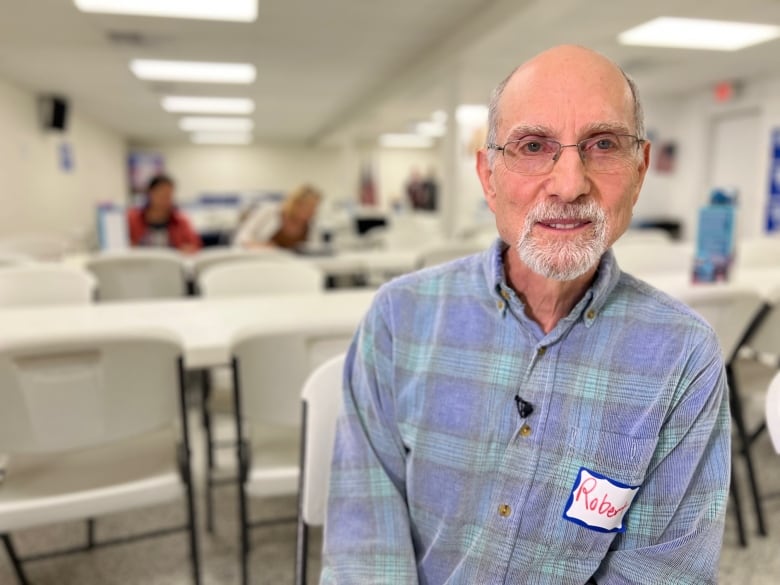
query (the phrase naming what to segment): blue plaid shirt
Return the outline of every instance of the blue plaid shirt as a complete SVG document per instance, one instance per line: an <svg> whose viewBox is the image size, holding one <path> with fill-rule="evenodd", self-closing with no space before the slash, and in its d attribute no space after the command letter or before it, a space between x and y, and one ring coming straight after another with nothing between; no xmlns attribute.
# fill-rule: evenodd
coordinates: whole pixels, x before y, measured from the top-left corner
<svg viewBox="0 0 780 585"><path fill-rule="evenodd" d="M524 305L506 283L500 242L484 253L403 277L383 287L355 337L345 367L345 410L338 424L326 526L322 583L343 585L400 584L440 585L507 584L699 584L716 583L730 473L730 425L724 369L717 339L709 326L684 305L619 270L611 251L604 254L592 287L548 335L524 313ZM582 493L585 476L600 487L637 488L619 527L606 528L571 518L573 501L609 516L611 503L596 492ZM533 404L533 412L521 419L514 396Z"/></svg>

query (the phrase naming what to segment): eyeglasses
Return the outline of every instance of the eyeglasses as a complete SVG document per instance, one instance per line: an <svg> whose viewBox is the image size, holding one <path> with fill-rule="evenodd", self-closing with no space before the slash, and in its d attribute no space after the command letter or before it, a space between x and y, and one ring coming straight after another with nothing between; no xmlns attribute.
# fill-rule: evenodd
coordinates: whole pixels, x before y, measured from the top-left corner
<svg viewBox="0 0 780 585"><path fill-rule="evenodd" d="M504 146L488 143L485 148L502 152L505 165L508 170L525 175L539 175L549 173L559 158L564 148L576 147L582 162L589 171L598 172L608 172L629 166L637 147L646 141L634 135L609 133L602 133L583 140L575 144L564 145L557 141L542 137L528 137L507 142Z"/></svg>

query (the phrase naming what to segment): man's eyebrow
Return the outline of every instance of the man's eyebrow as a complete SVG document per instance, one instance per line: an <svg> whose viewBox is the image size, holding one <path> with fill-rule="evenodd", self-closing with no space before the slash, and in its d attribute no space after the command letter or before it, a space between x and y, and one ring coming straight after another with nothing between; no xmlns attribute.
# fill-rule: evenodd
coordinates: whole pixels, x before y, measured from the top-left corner
<svg viewBox="0 0 780 585"><path fill-rule="evenodd" d="M603 133L626 134L631 134L632 132L626 124L619 122L598 122L585 126L581 131L581 136L585 137L596 134Z"/></svg>
<svg viewBox="0 0 780 585"><path fill-rule="evenodd" d="M548 127L541 125L528 125L524 124L513 127L507 135L506 141L510 141L519 139L527 135L530 135L544 137L548 137L552 135L552 130Z"/></svg>
<svg viewBox="0 0 780 585"><path fill-rule="evenodd" d="M628 134L632 133L629 127L625 123L614 121L616 122L597 122L587 125L580 130L579 134L580 139L595 135L601 133ZM507 136L506 142L520 139L525 136L553 137L555 133L552 129L544 125L522 124L511 129Z"/></svg>

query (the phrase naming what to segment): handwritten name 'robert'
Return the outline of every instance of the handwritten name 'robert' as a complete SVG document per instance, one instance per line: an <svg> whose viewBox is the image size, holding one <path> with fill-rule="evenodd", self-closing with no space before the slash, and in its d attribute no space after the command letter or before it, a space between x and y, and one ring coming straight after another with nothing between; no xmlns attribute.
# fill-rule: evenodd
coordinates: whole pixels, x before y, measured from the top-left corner
<svg viewBox="0 0 780 585"><path fill-rule="evenodd" d="M615 517L628 507L631 498L618 503L609 502L609 494L605 491L600 494L597 492L598 482L595 478L591 477L583 480L575 495L575 502L582 503L586 509L606 517L611 518Z"/></svg>

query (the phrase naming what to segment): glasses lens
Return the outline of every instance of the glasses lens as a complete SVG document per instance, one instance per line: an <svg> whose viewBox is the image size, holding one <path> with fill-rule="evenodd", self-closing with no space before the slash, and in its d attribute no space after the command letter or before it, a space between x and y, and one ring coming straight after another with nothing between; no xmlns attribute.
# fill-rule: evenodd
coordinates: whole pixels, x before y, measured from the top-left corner
<svg viewBox="0 0 780 585"><path fill-rule="evenodd" d="M628 166L632 159L634 148L637 143L637 139L629 135L618 135L609 133L598 135L580 142L580 147L587 169L594 171L610 171Z"/></svg>
<svg viewBox="0 0 780 585"><path fill-rule="evenodd" d="M561 145L556 141L540 138L528 138L506 143L503 151L505 164L509 170L523 174L533 175L545 173L552 169L553 163Z"/></svg>

